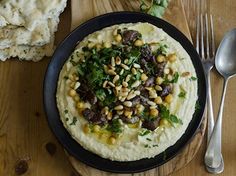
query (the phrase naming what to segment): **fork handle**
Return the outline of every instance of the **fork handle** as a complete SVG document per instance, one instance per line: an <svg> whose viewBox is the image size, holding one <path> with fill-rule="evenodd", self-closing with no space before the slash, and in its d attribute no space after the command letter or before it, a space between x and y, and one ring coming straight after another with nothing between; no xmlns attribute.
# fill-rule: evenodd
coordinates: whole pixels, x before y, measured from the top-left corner
<svg viewBox="0 0 236 176"><path fill-rule="evenodd" d="M213 109L212 102L211 87L210 71L210 70L206 73L207 83L207 90L208 94L207 99L207 118L208 122L207 131L207 146L210 140L211 135L214 127L214 120Z"/></svg>

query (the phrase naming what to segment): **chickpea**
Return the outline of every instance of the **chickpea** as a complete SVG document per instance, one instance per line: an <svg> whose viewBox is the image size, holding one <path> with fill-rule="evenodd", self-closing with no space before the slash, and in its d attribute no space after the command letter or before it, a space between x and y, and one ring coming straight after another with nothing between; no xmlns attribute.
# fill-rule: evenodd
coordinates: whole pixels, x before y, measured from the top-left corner
<svg viewBox="0 0 236 176"><path fill-rule="evenodd" d="M115 37L116 42L120 42L122 40L122 36L119 34L118 33Z"/></svg>
<svg viewBox="0 0 236 176"><path fill-rule="evenodd" d="M159 112L157 109L150 109L150 115L155 117L158 116Z"/></svg>
<svg viewBox="0 0 236 176"><path fill-rule="evenodd" d="M141 79L142 81L146 81L148 78L146 74L142 73L141 75Z"/></svg>
<svg viewBox="0 0 236 176"><path fill-rule="evenodd" d="M169 123L167 119L161 119L160 122L160 126L165 126L169 125Z"/></svg>
<svg viewBox="0 0 236 176"><path fill-rule="evenodd" d="M105 48L110 48L111 47L111 43L110 42L106 42L103 44Z"/></svg>
<svg viewBox="0 0 236 176"><path fill-rule="evenodd" d="M160 63L164 62L165 58L163 55L159 55L156 57L156 61Z"/></svg>
<svg viewBox="0 0 236 176"><path fill-rule="evenodd" d="M176 54L172 54L168 55L168 59L171 63L172 62L176 61L177 57Z"/></svg>
<svg viewBox="0 0 236 176"><path fill-rule="evenodd" d="M110 144L114 145L116 141L116 138L112 136L109 138L109 142L108 140L109 144Z"/></svg>
<svg viewBox="0 0 236 176"><path fill-rule="evenodd" d="M83 109L84 107L84 103L80 102L77 103L77 108L79 109Z"/></svg>
<svg viewBox="0 0 236 176"><path fill-rule="evenodd" d="M74 89L70 89L69 94L69 96L74 97L76 95L76 91Z"/></svg>
<svg viewBox="0 0 236 176"><path fill-rule="evenodd" d="M161 104L162 102L162 98L159 96L155 98L154 101L156 104Z"/></svg>
<svg viewBox="0 0 236 176"><path fill-rule="evenodd" d="M142 46L144 44L143 41L138 39L138 41L137 39L134 43L135 46Z"/></svg>
<svg viewBox="0 0 236 176"><path fill-rule="evenodd" d="M165 97L165 102L170 104L172 102L173 98L174 97L170 94Z"/></svg>
<svg viewBox="0 0 236 176"><path fill-rule="evenodd" d="M90 131L89 124L85 124L83 128L84 133L89 133Z"/></svg>
<svg viewBox="0 0 236 176"><path fill-rule="evenodd" d="M99 132L100 130L100 126L98 125L94 125L93 129L95 133L96 132Z"/></svg>

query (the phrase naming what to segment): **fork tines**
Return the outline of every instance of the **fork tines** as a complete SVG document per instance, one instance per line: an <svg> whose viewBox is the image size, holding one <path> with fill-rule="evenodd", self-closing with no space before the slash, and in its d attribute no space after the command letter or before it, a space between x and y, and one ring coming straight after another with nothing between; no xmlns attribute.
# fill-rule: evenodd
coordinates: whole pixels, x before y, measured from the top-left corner
<svg viewBox="0 0 236 176"><path fill-rule="evenodd" d="M209 16L210 18L210 24L208 21L208 16L206 13L205 15L201 14L199 15L198 13L197 17L196 36L196 49L202 59L204 58L207 59L214 58L215 54L215 47L214 34L213 21L211 13ZM209 28L210 30L210 37L209 34ZM210 48L211 45L211 50ZM211 56L210 54L211 51ZM210 41L212 42L209 42Z"/></svg>

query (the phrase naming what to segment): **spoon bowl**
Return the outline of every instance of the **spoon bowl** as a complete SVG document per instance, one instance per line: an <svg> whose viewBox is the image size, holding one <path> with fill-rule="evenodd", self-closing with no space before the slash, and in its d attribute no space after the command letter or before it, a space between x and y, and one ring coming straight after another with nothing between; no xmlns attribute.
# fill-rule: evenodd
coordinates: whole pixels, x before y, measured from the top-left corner
<svg viewBox="0 0 236 176"><path fill-rule="evenodd" d="M219 168L222 163L221 144L222 121L224 102L226 91L227 84L229 79L230 78L236 75L236 29L233 29L225 35L217 51L216 57L215 60L215 65L217 70L224 78L224 83L220 107L217 119L216 124L214 128L209 142L205 156L205 164L209 167L214 169Z"/></svg>
<svg viewBox="0 0 236 176"><path fill-rule="evenodd" d="M226 34L220 45L216 55L215 64L217 70L222 76L231 77L235 75L236 73L236 29L234 29L232 30Z"/></svg>

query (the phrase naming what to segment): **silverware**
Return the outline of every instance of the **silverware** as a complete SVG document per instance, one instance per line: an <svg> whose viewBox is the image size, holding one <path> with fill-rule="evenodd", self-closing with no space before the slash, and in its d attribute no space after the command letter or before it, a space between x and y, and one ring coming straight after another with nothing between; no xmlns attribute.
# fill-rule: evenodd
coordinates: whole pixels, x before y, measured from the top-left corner
<svg viewBox="0 0 236 176"><path fill-rule="evenodd" d="M227 84L229 79L236 75L236 29L233 29L225 35L219 47L216 55L215 64L217 71L223 76L224 80L224 86L221 100L220 107L217 119L216 124L213 131L205 156L205 163L209 166L213 168L218 168L221 164L222 159L221 150L221 139L222 125L222 121L224 102L226 91Z"/></svg>
<svg viewBox="0 0 236 176"><path fill-rule="evenodd" d="M207 94L208 92L207 101L207 116L208 120L207 131L207 144L210 144L209 143L214 126L214 118L212 105L211 86L210 72L214 65L215 51L214 31L212 15L210 15L210 24L209 26L208 20L208 16L207 14L203 15L198 13L197 18L197 22L196 43L196 49L199 54L203 64L206 76L207 82ZM212 165L209 165L207 161L205 160L206 169L210 172L213 173L221 173L224 169L224 163L221 155L221 162L219 166L217 167L212 167ZM205 42L206 46L203 46ZM211 50L210 48L211 45ZM210 32L209 31L210 28ZM209 34L210 33L210 37Z"/></svg>

